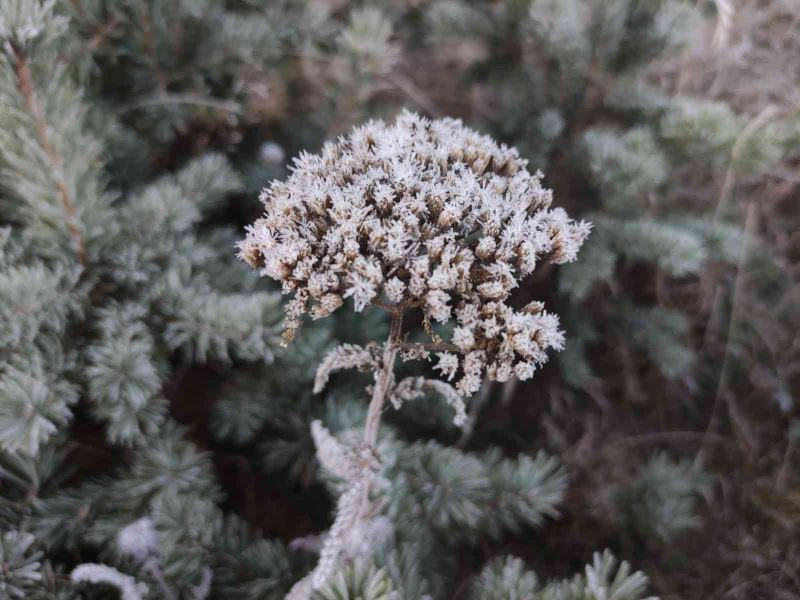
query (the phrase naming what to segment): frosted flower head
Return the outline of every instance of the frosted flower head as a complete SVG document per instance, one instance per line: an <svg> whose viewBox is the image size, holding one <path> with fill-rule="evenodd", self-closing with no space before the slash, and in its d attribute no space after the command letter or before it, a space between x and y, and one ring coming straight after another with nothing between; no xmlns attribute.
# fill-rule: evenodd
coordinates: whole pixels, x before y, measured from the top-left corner
<svg viewBox="0 0 800 600"><path fill-rule="evenodd" d="M273 182L260 194L266 213L247 229L246 238L238 244L240 258L282 284L283 293L295 295L287 307L285 341L291 340L305 313L319 319L339 309L345 298L352 298L357 312L374 303L421 309L429 322L445 323L455 319L456 332L449 349L466 356L457 388L464 394L474 393L484 371L493 379L518 374L529 375L546 357L545 350L564 345L557 318L537 305L518 311L505 304L512 292L539 262L572 262L590 229L589 223L572 221L562 208L550 208L553 193L541 185L542 173L530 173L515 149L506 147L450 118L429 120L405 111L391 124L372 120L336 142L327 143L317 155L302 153L294 162L289 179ZM450 357L441 368L448 377L456 370Z"/></svg>

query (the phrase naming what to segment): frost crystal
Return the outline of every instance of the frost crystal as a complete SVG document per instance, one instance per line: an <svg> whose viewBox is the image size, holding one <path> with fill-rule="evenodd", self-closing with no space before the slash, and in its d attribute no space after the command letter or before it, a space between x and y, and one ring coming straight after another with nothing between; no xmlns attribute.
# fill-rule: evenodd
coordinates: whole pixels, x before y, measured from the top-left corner
<svg viewBox="0 0 800 600"><path fill-rule="evenodd" d="M77 566L70 574L70 578L73 582L78 583L84 582L98 584L107 584L116 587L120 592L121 600L142 600L148 594L148 587L143 583L137 583L133 577L122 573L113 568L102 564L86 563Z"/></svg>
<svg viewBox="0 0 800 600"><path fill-rule="evenodd" d="M321 548L319 562L311 574L310 582L314 589L320 588L334 571L343 552L350 557L367 552L367 548L374 546L378 539L386 537L384 529L368 515L370 504L368 497L370 489L377 479L380 466L371 448L358 444L353 447L344 446L318 421L313 421L312 426L312 435L315 442L319 462L334 475L344 480L346 487L338 500L336 518ZM289 596L301 598L305 597L300 589L307 584L303 583Z"/></svg>
<svg viewBox="0 0 800 600"><path fill-rule="evenodd" d="M434 369L439 371L451 381L458 368L459 364L457 356L450 353L444 352L438 354L439 362L434 368Z"/></svg>
<svg viewBox="0 0 800 600"><path fill-rule="evenodd" d="M399 382L394 388L389 399L395 408L399 408L403 402L416 399L424 395L425 391L434 391L443 397L447 403L453 407L455 411L454 424L460 427L464 426L467 420L466 407L463 399L453 387L447 383L441 381L428 379L421 377L407 377Z"/></svg>
<svg viewBox="0 0 800 600"><path fill-rule="evenodd" d="M294 160L291 176L284 182L272 182L261 194L265 215L247 229L246 239L239 243L239 257L282 284L283 293L295 295L287 305L284 340L291 341L305 313L317 318L329 315L352 297L357 312L372 304L422 309L427 323L457 321L450 343L429 332L446 355L440 355L438 368L449 380L462 371L455 388L464 396L476 392L484 376L503 382L514 375L527 380L547 358L547 349L561 349L564 343L557 316L547 313L539 302L517 311L506 303L513 290L541 261L563 263L572 261L590 231L590 223L572 221L562 208L550 208L553 193L541 185L542 173L531 174L515 149L500 145L451 118L429 120L405 111L391 124L373 120L334 143L326 144L319 155L304 153ZM406 351L405 357L420 355Z"/></svg>
<svg viewBox="0 0 800 600"><path fill-rule="evenodd" d="M316 393L320 392L326 385L332 372L343 369L354 368L364 369L368 367L375 367L377 362L375 355L376 345L369 345L365 348L356 345L348 344L343 344L338 346L328 353L320 364L316 373L313 391Z"/></svg>
<svg viewBox="0 0 800 600"><path fill-rule="evenodd" d="M148 517L143 517L123 528L117 535L117 545L121 553L128 555L138 562L142 562L150 556L157 553L158 549L158 537L152 520Z"/></svg>
<svg viewBox="0 0 800 600"><path fill-rule="evenodd" d="M320 420L314 420L311 425L312 438L315 444L317 457L321 465L322 465L335 476L346 480L350 476L351 462L347 450L322 424Z"/></svg>

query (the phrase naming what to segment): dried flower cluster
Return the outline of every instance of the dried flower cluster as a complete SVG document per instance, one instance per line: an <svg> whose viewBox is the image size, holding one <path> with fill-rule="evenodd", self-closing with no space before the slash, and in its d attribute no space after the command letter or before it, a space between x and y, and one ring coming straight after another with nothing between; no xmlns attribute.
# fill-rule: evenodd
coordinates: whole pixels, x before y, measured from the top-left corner
<svg viewBox="0 0 800 600"><path fill-rule="evenodd" d="M319 155L302 154L294 161L293 174L284 182L273 182L261 195L266 214L248 229L246 239L239 244L240 257L283 285L283 293L295 295L287 307L285 341L292 339L304 313L317 319L329 315L351 296L358 312L371 303L390 308L419 307L428 322L447 323L454 315L457 325L450 343L444 342L429 328L439 354L438 368L449 380L461 372L456 388L463 397L476 392L484 375L502 382L515 375L526 380L547 357L547 348L560 349L564 342L556 316L545 312L539 302L517 310L505 303L520 280L533 271L539 261L562 263L572 261L591 228L588 223L571 221L562 208L551 209L552 193L541 185L541 173L531 174L517 152L463 126L460 121L448 118L431 121L405 111L392 126L373 120L335 143L326 144Z"/></svg>

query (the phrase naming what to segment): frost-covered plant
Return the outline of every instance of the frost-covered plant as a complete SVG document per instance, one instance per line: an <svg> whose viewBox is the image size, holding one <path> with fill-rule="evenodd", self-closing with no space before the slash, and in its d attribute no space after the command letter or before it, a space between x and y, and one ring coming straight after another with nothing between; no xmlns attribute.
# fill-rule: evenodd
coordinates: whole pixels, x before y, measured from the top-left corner
<svg viewBox="0 0 800 600"><path fill-rule="evenodd" d="M316 319L330 315L352 296L357 313L373 304L391 315L390 335L383 346L339 346L323 361L316 377L315 392L323 388L332 370L358 368L375 372L363 439L349 448L335 439L318 423L313 430L321 463L346 482L337 515L314 572L294 588L297 598L324 584L348 539L375 510L368 499L380 465L375 448L382 409L387 398L396 406L429 390L441 393L456 410L456 423L466 420L463 399L478 390L485 376L491 380L528 379L547 358L547 349L562 350L564 340L557 316L547 312L538 300L516 310L509 302L513 289L543 261L560 264L574 260L591 227L588 223L572 221L562 208L550 208L553 193L541 185L542 173L531 174L517 151L463 126L460 121L448 118L432 121L405 111L391 124L373 120L337 141L326 144L319 155L303 153L294 162L292 175L284 182L272 182L260 195L266 213L247 230L246 238L239 245L239 256L263 274L281 283L283 293L295 295L286 308L284 343L292 340L306 312ZM455 388L443 381L414 377L395 382L394 367L398 353L405 359L428 359L433 351L438 357L436 368L449 381L459 375ZM403 330L403 315L419 308L430 342L409 342ZM455 325L448 341L434 330L434 323Z"/></svg>
<svg viewBox="0 0 800 600"><path fill-rule="evenodd" d="M657 600L656 598L644 596L648 578L641 572L632 572L629 564L623 560L620 564L609 550L594 554L592 564L586 566L583 574L579 574L569 579L549 582L541 587L534 572L526 570L523 560L512 556L497 558L485 566L473 584L471 597L476 600Z"/></svg>
<svg viewBox="0 0 800 600"><path fill-rule="evenodd" d="M70 578L73 582L78 583L104 584L119 589L121 600L142 600L148 592L147 586L142 583L137 583L133 577L126 575L111 567L102 564L86 563L78 566L71 573Z"/></svg>
<svg viewBox="0 0 800 600"><path fill-rule="evenodd" d="M169 586L162 568L159 553L159 536L154 521L149 517L143 517L124 527L118 532L115 539L118 554L133 560L140 570L140 574L151 579L157 584L159 597L169 600L176 600L180 595ZM75 583L101 584L119 589L121 600L142 600L148 596L149 587L144 583L138 583L135 578L105 564L85 563L77 566L70 574L71 581ZM201 579L198 585L192 586L190 590L192 600L204 600L210 595L213 572L208 566L202 566ZM181 548L184 553L192 554L187 548Z"/></svg>
<svg viewBox="0 0 800 600"><path fill-rule="evenodd" d="M356 559L352 565L336 574L324 588L314 593L312 600L399 600L400 596L392 590L391 581L387 576L383 569L378 569L363 559Z"/></svg>
<svg viewBox="0 0 800 600"><path fill-rule="evenodd" d="M14 530L9 530L0 534L0 577L0 597L15 599L25 598L27 591L42 579L41 568L41 561L42 553L31 549L36 539L31 534Z"/></svg>

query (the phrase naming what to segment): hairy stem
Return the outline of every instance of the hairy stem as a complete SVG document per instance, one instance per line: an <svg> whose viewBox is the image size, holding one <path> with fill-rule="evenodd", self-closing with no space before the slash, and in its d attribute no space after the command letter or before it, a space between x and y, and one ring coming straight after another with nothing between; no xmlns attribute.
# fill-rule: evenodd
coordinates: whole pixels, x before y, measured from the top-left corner
<svg viewBox="0 0 800 600"><path fill-rule="evenodd" d="M393 380L393 372L395 360L400 347L403 315L403 307L399 307L391 312L391 322L389 336L385 344L381 368L377 375L366 419L364 441L368 447L374 447L376 443L382 410Z"/></svg>
<svg viewBox="0 0 800 600"><path fill-rule="evenodd" d="M399 344L401 349L412 350L423 350L437 352L449 352L460 353L459 348L453 344L442 342L403 342Z"/></svg>

